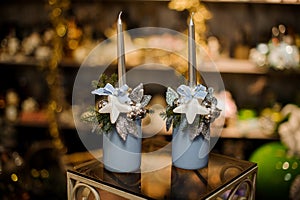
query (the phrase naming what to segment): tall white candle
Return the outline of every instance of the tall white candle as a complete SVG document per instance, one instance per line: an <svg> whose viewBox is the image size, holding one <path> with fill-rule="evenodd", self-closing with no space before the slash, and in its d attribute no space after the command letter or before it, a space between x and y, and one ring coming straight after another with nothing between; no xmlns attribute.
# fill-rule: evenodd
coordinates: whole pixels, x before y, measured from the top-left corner
<svg viewBox="0 0 300 200"><path fill-rule="evenodd" d="M119 14L117 24L117 47L118 65L118 74L119 84L119 88L125 84L126 84L126 79L125 75L126 71L125 64L125 57L124 40L123 31L121 18L122 10Z"/></svg>
<svg viewBox="0 0 300 200"><path fill-rule="evenodd" d="M196 78L197 72L196 59L196 51L195 36L195 32L193 18L193 13L192 13L189 24L188 33L188 70L188 74L189 86L192 87L196 86L197 82L197 76Z"/></svg>

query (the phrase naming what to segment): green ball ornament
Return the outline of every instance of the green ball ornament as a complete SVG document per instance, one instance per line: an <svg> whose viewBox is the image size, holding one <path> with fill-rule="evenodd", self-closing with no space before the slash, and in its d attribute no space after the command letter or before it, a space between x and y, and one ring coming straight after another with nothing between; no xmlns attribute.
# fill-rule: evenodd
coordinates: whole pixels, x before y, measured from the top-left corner
<svg viewBox="0 0 300 200"><path fill-rule="evenodd" d="M290 192L291 186L297 175L300 175L300 158L295 156L291 156L287 154L288 150L286 146L279 142L273 142L264 145L255 150L248 160L257 163L258 167L256 194L257 199L280 199L282 200L290 198ZM300 186L296 190L300 191Z"/></svg>

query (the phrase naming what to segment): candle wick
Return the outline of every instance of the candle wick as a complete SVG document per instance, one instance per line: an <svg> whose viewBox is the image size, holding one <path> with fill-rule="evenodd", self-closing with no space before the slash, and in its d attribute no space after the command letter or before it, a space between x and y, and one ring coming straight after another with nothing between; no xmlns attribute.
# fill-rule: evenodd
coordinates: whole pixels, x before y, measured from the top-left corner
<svg viewBox="0 0 300 200"><path fill-rule="evenodd" d="M122 22L121 21L121 17L122 11L120 11L118 18L118 23L121 24Z"/></svg>
<svg viewBox="0 0 300 200"><path fill-rule="evenodd" d="M194 12L191 13L190 21L190 25L193 26L194 24L193 20Z"/></svg>

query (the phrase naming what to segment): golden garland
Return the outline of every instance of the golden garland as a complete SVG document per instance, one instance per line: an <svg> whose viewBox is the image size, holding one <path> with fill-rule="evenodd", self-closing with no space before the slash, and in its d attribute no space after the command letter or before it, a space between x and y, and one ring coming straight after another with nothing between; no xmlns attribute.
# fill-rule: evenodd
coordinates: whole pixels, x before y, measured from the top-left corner
<svg viewBox="0 0 300 200"><path fill-rule="evenodd" d="M48 5L50 9L50 20L52 24L55 33L53 40L53 53L50 61L46 63L47 70L47 74L46 78L49 89L49 101L47 109L48 118L49 122L49 132L53 140L53 143L56 148L62 151L67 151L60 137L58 119L58 114L63 111L63 109L66 105L64 94L61 84L61 77L59 69L59 64L61 60L64 53L64 38L67 33L67 21L65 18L64 14L68 9L70 5L70 0L49 0Z"/></svg>

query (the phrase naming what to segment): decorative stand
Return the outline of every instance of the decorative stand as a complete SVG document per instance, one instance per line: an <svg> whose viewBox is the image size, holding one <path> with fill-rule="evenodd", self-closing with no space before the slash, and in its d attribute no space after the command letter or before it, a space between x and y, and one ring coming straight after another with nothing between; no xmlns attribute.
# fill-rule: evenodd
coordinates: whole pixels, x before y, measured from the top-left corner
<svg viewBox="0 0 300 200"><path fill-rule="evenodd" d="M67 171L68 196L68 200L91 199L173 199L184 199L188 200L193 199L226 199L230 200L239 199L255 200L255 195L256 183L257 165L254 163L233 158L217 154L210 153L209 158L208 167L197 170L186 170L170 166L152 172L130 173L115 173L104 169L103 164L96 159L76 166L74 169ZM142 161L147 161L147 155L143 155ZM146 162L150 165L155 165L155 163ZM165 174L163 179L161 173ZM170 156L165 159L171 159ZM151 179L147 178L151 175Z"/></svg>

